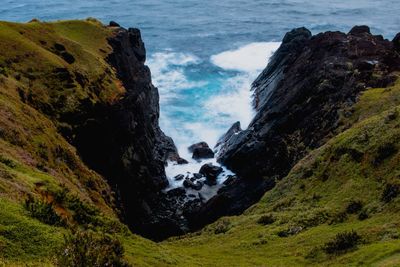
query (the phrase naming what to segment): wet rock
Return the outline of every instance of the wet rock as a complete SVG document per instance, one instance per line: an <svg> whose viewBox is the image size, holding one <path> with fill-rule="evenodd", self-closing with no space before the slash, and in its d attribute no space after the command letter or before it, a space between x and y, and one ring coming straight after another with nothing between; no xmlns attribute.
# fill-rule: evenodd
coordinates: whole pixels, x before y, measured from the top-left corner
<svg viewBox="0 0 400 267"><path fill-rule="evenodd" d="M206 182L204 182L208 185L215 185L218 175L222 173L223 171L222 167L216 166L210 163L203 165L200 170L199 173L205 176L206 178Z"/></svg>
<svg viewBox="0 0 400 267"><path fill-rule="evenodd" d="M214 158L214 152L211 150L206 142L202 142L192 145L188 148L189 152L193 153L192 158L195 159L203 159Z"/></svg>
<svg viewBox="0 0 400 267"><path fill-rule="evenodd" d="M229 185L233 184L234 181L237 177L233 175L228 175L227 178L223 183L225 185Z"/></svg>
<svg viewBox="0 0 400 267"><path fill-rule="evenodd" d="M215 148L219 150L220 146L221 146L226 143L236 134L242 131L239 120L238 121L234 123L225 134L221 137L220 138L217 143L215 147ZM221 153L221 151L218 152Z"/></svg>
<svg viewBox="0 0 400 267"><path fill-rule="evenodd" d="M183 186L186 188L191 188L195 185L194 184L190 179L186 178L183 183Z"/></svg>
<svg viewBox="0 0 400 267"><path fill-rule="evenodd" d="M197 181L195 182L187 178L186 178L183 183L183 186L187 188L191 188L195 190L201 190L203 186L203 182L199 181Z"/></svg>
<svg viewBox="0 0 400 267"><path fill-rule="evenodd" d="M203 174L197 173L193 173L193 177L196 179L200 179L204 177Z"/></svg>
<svg viewBox="0 0 400 267"><path fill-rule="evenodd" d="M201 190L204 184L204 183L200 181L196 181L198 182L195 182L193 189L197 190L197 191Z"/></svg>
<svg viewBox="0 0 400 267"><path fill-rule="evenodd" d="M179 174L177 175L173 178L177 181L183 180L185 176L183 174Z"/></svg>
<svg viewBox="0 0 400 267"><path fill-rule="evenodd" d="M182 158L178 158L176 162L177 162L178 165L188 164L189 162L186 160Z"/></svg>

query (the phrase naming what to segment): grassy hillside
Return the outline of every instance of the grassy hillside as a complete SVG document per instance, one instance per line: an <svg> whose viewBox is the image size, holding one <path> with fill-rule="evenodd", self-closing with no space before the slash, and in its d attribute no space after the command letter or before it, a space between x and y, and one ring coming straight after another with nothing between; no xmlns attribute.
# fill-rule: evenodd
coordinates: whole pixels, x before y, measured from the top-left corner
<svg viewBox="0 0 400 267"><path fill-rule="evenodd" d="M79 228L83 236L115 244L116 240L121 240L125 260L135 266L358 266L400 266L400 82L386 89L377 88L369 89L361 95L356 105L343 113L341 124L346 131L334 137L320 149L313 151L293 168L289 175L242 215L222 218L199 232L155 243L133 234L117 220L113 193L103 178L84 164L67 140L83 103L111 103L125 91L104 59L111 51L106 39L112 35L115 29L106 27L94 20L49 23L35 22L24 24L0 22L0 266L52 266L57 263L55 255L65 252L65 236Z"/></svg>
<svg viewBox="0 0 400 267"><path fill-rule="evenodd" d="M78 225L86 227L103 227L116 220L113 194L104 179L86 166L77 155L75 150L60 133L71 127L66 119L72 111L76 113L78 104L83 101L113 101L123 90L116 79L114 73L105 62L104 58L110 51L106 38L112 35L112 30L104 27L95 20L48 23L34 22L24 24L0 22L0 204L0 259L24 261L47 259L62 242L62 235L66 228Z"/></svg>
<svg viewBox="0 0 400 267"><path fill-rule="evenodd" d="M352 117L342 119L343 125L356 122L354 126L330 140L326 145L311 153L294 167L288 176L278 183L277 187L265 194L261 201L249 209L241 216L222 218L199 233L167 241L167 245L185 255L193 256L199 265L206 266L301 266L319 265L324 266L400 266L400 155L399 151L400 131L400 108L399 104L400 90L400 82L394 86L386 89L372 89L365 91L353 109ZM342 239L335 239L336 234L346 233L344 240L350 241L348 247ZM355 238L351 234L354 230L359 237Z"/></svg>

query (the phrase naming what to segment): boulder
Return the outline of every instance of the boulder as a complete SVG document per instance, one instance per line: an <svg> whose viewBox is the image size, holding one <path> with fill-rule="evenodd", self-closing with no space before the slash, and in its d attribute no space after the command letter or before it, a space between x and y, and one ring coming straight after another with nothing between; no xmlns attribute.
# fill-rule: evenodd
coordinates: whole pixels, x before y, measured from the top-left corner
<svg viewBox="0 0 400 267"><path fill-rule="evenodd" d="M223 171L222 167L216 166L210 163L207 163L202 166L199 172L201 174L205 176L207 180L206 179L206 184L211 185L215 185L218 175L222 173Z"/></svg>
<svg viewBox="0 0 400 267"><path fill-rule="evenodd" d="M198 159L203 159L214 158L214 153L210 148L206 142L202 142L192 145L188 148L189 152L193 153L192 158L197 160Z"/></svg>
<svg viewBox="0 0 400 267"><path fill-rule="evenodd" d="M188 164L189 163L186 159L180 158L179 157L176 161L178 165Z"/></svg>
<svg viewBox="0 0 400 267"><path fill-rule="evenodd" d="M186 178L183 183L184 187L187 188L191 188L195 190L201 190L204 184L200 181L194 182L191 180L187 178Z"/></svg>
<svg viewBox="0 0 400 267"><path fill-rule="evenodd" d="M178 181L182 180L185 176L183 174L179 174L177 175L173 178L177 181Z"/></svg>
<svg viewBox="0 0 400 267"><path fill-rule="evenodd" d="M194 183L194 185L193 189L197 190L197 191L201 190L204 184L203 182L199 181L198 181Z"/></svg>
<svg viewBox="0 0 400 267"><path fill-rule="evenodd" d="M193 173L193 177L196 179L200 179L204 177L203 174L197 173Z"/></svg>
<svg viewBox="0 0 400 267"><path fill-rule="evenodd" d="M186 178L183 183L183 186L186 188L190 188L194 187L194 184L190 179Z"/></svg>

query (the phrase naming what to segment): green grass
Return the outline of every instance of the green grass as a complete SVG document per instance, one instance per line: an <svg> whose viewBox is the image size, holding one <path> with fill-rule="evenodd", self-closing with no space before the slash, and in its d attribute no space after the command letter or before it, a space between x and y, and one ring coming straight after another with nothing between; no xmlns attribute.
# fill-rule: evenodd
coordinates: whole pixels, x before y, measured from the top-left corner
<svg viewBox="0 0 400 267"><path fill-rule="evenodd" d="M30 217L27 211L23 209L22 205L0 198L0 263L15 264L25 262L49 262L55 251L59 247L62 242L62 234L65 230L63 228L46 225L35 219Z"/></svg>

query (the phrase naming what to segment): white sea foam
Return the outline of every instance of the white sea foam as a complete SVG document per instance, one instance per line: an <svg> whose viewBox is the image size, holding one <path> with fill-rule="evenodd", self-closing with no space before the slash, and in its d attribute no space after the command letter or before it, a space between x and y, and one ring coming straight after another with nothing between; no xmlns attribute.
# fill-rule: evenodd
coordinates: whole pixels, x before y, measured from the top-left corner
<svg viewBox="0 0 400 267"><path fill-rule="evenodd" d="M177 97L178 90L190 88L198 86L203 86L207 85L203 81L199 82L189 81L184 73L184 68L191 64L198 64L202 61L199 58L193 55L189 54L172 52L173 51L166 51L164 52L158 52L151 55L146 64L148 65L152 72L153 84L158 87L162 90L163 96L160 100L161 102L165 102L174 97Z"/></svg>
<svg viewBox="0 0 400 267"><path fill-rule="evenodd" d="M279 46L280 42L258 42L246 45L234 50L227 51L211 56L211 62L221 68L228 70L234 70L239 72L237 75L227 80L223 86L227 88L228 93L219 95L210 99L205 106L210 116L214 117L221 124L228 123L232 124L237 121L241 122L242 127L246 128L255 114L251 105L251 94L250 90L251 84L260 72L264 69L273 53Z"/></svg>
<svg viewBox="0 0 400 267"><path fill-rule="evenodd" d="M254 72L264 69L270 57L275 50L279 47L280 43L278 42L254 42L256 43L251 43L234 50L231 50L220 53L211 57L211 62L216 65L224 69L231 70L236 70L244 72Z"/></svg>
<svg viewBox="0 0 400 267"><path fill-rule="evenodd" d="M209 162L219 166L215 159L198 162L192 159L187 147L196 142L205 141L213 148L221 135L236 121L241 121L242 127L246 127L254 115L251 103L251 94L250 90L251 84L256 77L266 65L274 50L278 47L280 43L252 43L234 50L226 51L210 57L210 62L222 69L224 79L218 86L218 93L203 97L200 102L192 103L188 106L176 106L183 94L182 90L194 89L194 94L209 86L209 81L193 80L184 74L186 69L201 63L200 59L193 55L168 51L152 54L147 63L152 70L153 82L159 89L161 106L160 123L162 129L173 138L181 156L190 162L189 164L179 165L169 162L166 172L170 185L169 189L182 186L183 180L175 181L174 177L179 174L197 173L202 165ZM224 173L218 177L219 186L210 187L205 185L201 192L206 198L211 197L226 178L227 174L233 174L226 168ZM179 117L179 111L185 114L192 114L196 118ZM193 109L199 113L193 113Z"/></svg>

